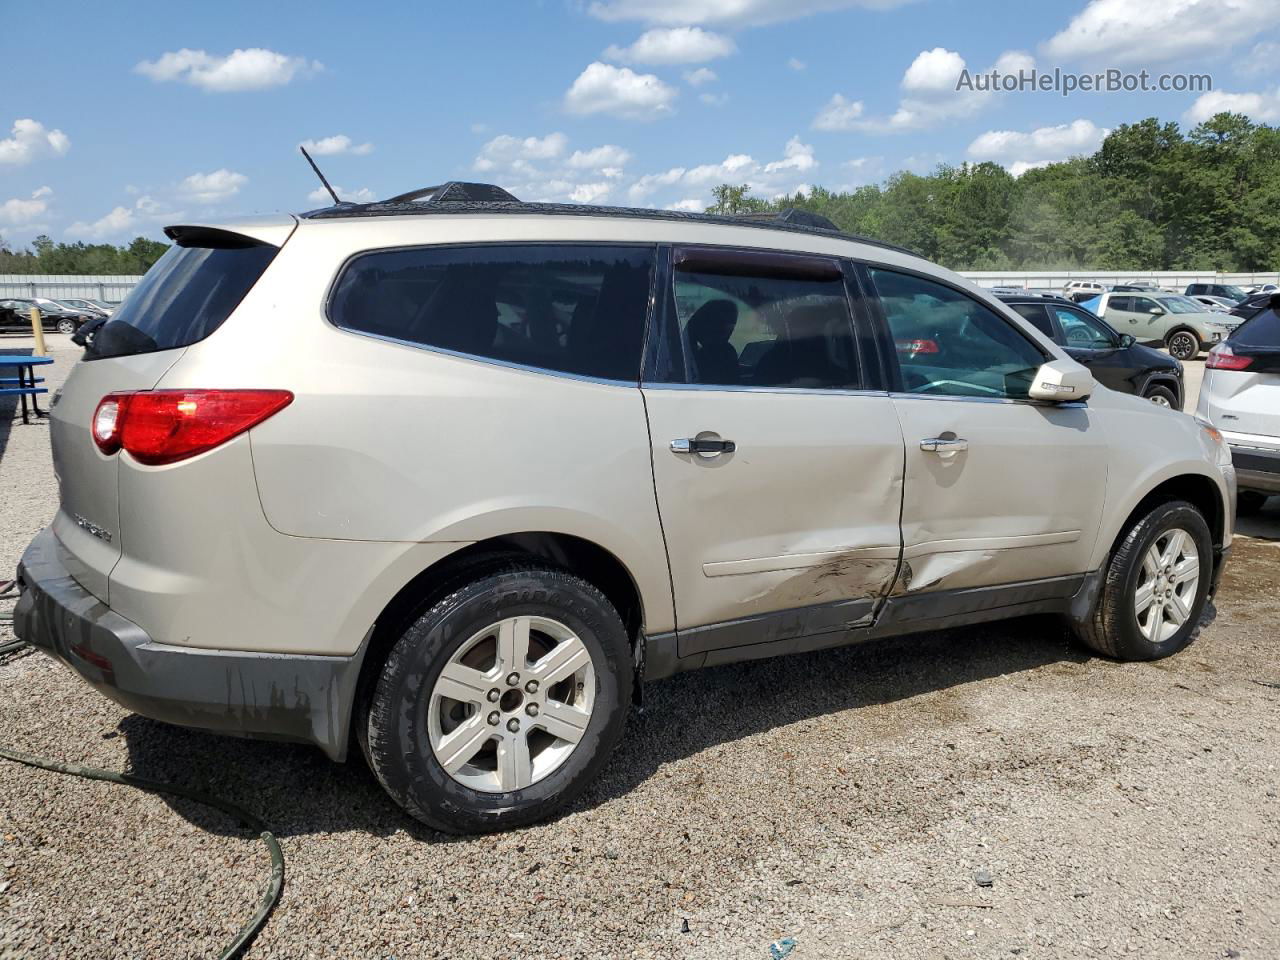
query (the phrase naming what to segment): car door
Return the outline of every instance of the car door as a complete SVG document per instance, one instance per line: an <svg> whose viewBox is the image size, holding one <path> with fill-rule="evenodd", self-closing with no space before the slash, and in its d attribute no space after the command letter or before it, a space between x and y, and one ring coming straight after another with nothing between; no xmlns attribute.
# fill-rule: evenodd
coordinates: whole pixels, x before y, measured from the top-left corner
<svg viewBox="0 0 1280 960"><path fill-rule="evenodd" d="M1028 391L1038 366L1052 357L1007 319L959 288L932 277L871 265L866 276L878 295L878 312L896 359L892 397L907 448L902 522L904 557L895 594L929 596L935 601L918 607L939 616L976 602L994 605L1072 595L1087 567L1097 533L1107 475L1107 446L1092 412L1084 403L1055 405L1029 401ZM903 351L903 342L926 344L926 349ZM986 588L983 599L974 599L973 588Z"/></svg>
<svg viewBox="0 0 1280 960"><path fill-rule="evenodd" d="M903 440L892 402L855 337L851 307L861 310L835 258L704 247L674 249L658 309L661 316L642 387L649 419L655 487L670 561L680 656L867 626L896 577L901 549L899 526L903 477Z"/></svg>

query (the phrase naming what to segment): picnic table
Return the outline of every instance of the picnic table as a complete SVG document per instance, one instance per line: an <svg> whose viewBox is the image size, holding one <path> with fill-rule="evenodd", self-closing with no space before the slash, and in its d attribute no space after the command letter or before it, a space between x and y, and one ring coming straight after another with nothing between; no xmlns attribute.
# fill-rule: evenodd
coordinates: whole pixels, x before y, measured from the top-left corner
<svg viewBox="0 0 1280 960"><path fill-rule="evenodd" d="M47 388L37 386L38 383L44 383L44 378L34 377L34 366L54 363L52 358L43 356L11 355L0 354L0 375L7 368L16 368L16 377L0 376L0 396L16 395L20 397L23 423L29 424L28 396L32 410L37 418L48 415L38 406L37 395L48 392Z"/></svg>

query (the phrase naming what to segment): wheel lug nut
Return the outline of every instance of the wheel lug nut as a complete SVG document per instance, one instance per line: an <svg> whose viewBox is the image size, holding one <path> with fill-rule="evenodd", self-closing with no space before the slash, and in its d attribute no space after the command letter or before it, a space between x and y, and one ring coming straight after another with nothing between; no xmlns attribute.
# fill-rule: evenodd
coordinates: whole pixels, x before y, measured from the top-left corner
<svg viewBox="0 0 1280 960"><path fill-rule="evenodd" d="M501 691L496 688L489 690L487 697L488 701L493 702L497 702L501 696Z"/></svg>
<svg viewBox="0 0 1280 960"><path fill-rule="evenodd" d="M526 713L531 717L536 717L539 712L539 706L535 703L529 703L526 707Z"/></svg>
<svg viewBox="0 0 1280 960"><path fill-rule="evenodd" d="M514 733L519 731L520 727L519 720L514 717L507 722L507 728L509 731Z"/></svg>
<svg viewBox="0 0 1280 960"><path fill-rule="evenodd" d="M520 677L518 673L513 672L507 676L506 683L510 686L517 686L520 681Z"/></svg>
<svg viewBox="0 0 1280 960"><path fill-rule="evenodd" d="M537 680L530 680L526 683L525 688L526 692L530 694L536 694L539 686Z"/></svg>
<svg viewBox="0 0 1280 960"><path fill-rule="evenodd" d="M500 714L496 711L489 713L487 719L488 723L495 726L499 724L500 720Z"/></svg>

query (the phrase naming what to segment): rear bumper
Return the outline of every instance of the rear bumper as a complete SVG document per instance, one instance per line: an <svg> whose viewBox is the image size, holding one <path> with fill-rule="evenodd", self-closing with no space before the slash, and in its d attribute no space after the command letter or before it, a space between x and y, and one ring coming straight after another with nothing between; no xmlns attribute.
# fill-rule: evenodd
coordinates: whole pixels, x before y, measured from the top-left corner
<svg viewBox="0 0 1280 960"><path fill-rule="evenodd" d="M1247 447L1232 445L1232 459L1236 470L1239 489L1257 491L1273 494L1280 494L1280 450L1274 451L1256 447Z"/></svg>
<svg viewBox="0 0 1280 960"><path fill-rule="evenodd" d="M71 667L94 688L128 709L156 720L223 733L317 744L334 760L345 759L352 705L365 645L351 657L263 654L178 647L154 640L139 626L110 609L72 579L62 557L63 548L48 527L28 547L17 570L22 592L14 613L14 634Z"/></svg>

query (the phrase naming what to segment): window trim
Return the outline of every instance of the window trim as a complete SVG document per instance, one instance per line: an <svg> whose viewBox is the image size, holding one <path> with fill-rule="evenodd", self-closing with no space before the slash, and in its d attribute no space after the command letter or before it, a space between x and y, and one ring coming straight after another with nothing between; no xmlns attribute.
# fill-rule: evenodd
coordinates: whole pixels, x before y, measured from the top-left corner
<svg viewBox="0 0 1280 960"><path fill-rule="evenodd" d="M1035 406L1072 407L1085 403L1057 403L1028 398L998 397L973 397L943 394L923 394L906 391L902 381L901 368L879 292L870 273L874 268L913 277L950 289L988 311L1005 324L1040 354L1043 364L1058 358L1045 350L1043 346L1024 331L1021 326L967 290L943 277L910 268L876 261L865 260L856 262L864 275L866 288L871 292L866 298L874 303L880 326L881 354L891 365L893 382L889 392L895 398L968 402L1021 404Z"/></svg>
<svg viewBox="0 0 1280 960"><path fill-rule="evenodd" d="M649 332L653 324L655 284L661 268L662 244L620 241L512 240L493 240L461 243L430 243L396 244L359 250L346 256L331 277L321 304L321 318L332 329L342 334L374 340L454 358L520 371L603 385L638 387L643 376ZM654 255L642 332L640 360L637 377L624 379L604 378L483 356L381 334L362 331L342 326L332 316L333 299L339 283L355 259L370 255L420 250L457 250L512 246L527 247L589 247L651 250Z"/></svg>
<svg viewBox="0 0 1280 960"><path fill-rule="evenodd" d="M682 338L677 336L674 351L679 354L683 381L652 380L651 361L658 348L646 346L645 363L641 371L640 386L645 389L673 389L724 392L782 394L808 394L830 396L886 395L888 391L884 373L872 366L862 352L859 324L861 316L853 295L856 290L864 300L866 294L850 284L848 265L853 262L848 257L772 248L750 247L712 243L670 243L664 245L666 270L664 277L661 265L655 271L662 295L660 304L656 303L650 327L657 339L669 339L673 330L679 332L679 319L675 299L675 281L679 271L677 257L683 251L727 252L740 263L749 264L747 257L758 255L777 259L788 258L829 261L840 272L830 280L840 282L844 293L849 332L858 374L863 383L860 387L831 388L704 384L691 382L691 371ZM819 279L812 277L797 275L797 279ZM877 339L874 330L869 330L870 338ZM752 276L752 273L736 274L730 276ZM715 271L687 271L709 273Z"/></svg>

